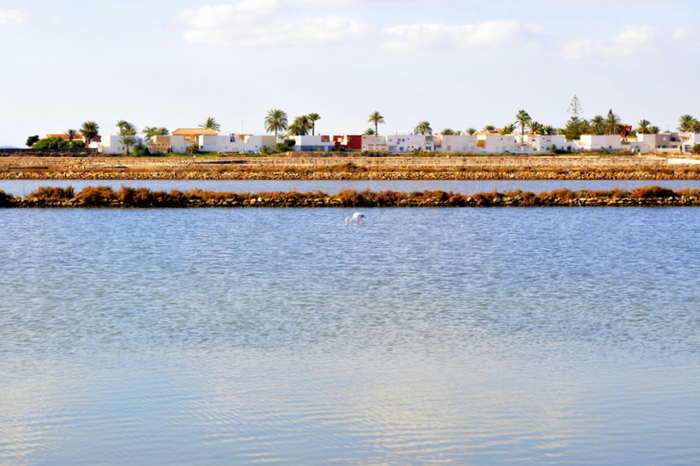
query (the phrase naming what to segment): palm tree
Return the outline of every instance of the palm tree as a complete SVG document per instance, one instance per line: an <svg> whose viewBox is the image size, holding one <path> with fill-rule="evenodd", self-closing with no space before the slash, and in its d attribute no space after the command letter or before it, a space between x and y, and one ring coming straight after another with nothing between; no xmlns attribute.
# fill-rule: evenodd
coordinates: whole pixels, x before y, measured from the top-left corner
<svg viewBox="0 0 700 466"><path fill-rule="evenodd" d="M484 131L491 133L495 132L496 130L495 126L492 125L488 125L484 127L483 130Z"/></svg>
<svg viewBox="0 0 700 466"><path fill-rule="evenodd" d="M690 115L684 115L680 117L680 123L678 128L680 131L687 132L697 133L700 128L700 123L697 119Z"/></svg>
<svg viewBox="0 0 700 466"><path fill-rule="evenodd" d="M277 109L273 109L268 111L267 115L264 120L265 126L266 131L270 132L274 132L275 136L278 137L278 133L287 129L288 125L287 115L284 111Z"/></svg>
<svg viewBox="0 0 700 466"><path fill-rule="evenodd" d="M312 127L312 123L306 114L301 116L296 117L292 124L288 128L288 134L294 136L303 136L308 134Z"/></svg>
<svg viewBox="0 0 700 466"><path fill-rule="evenodd" d="M639 134L651 134L649 130L651 126L651 124L648 120L644 119L641 119L637 124L637 128L636 132Z"/></svg>
<svg viewBox="0 0 700 466"><path fill-rule="evenodd" d="M432 134L432 129L428 121L420 121L415 128L414 131L417 134L424 135L428 134Z"/></svg>
<svg viewBox="0 0 700 466"><path fill-rule="evenodd" d="M376 134L374 129L370 128L368 128L364 131L363 135L374 135Z"/></svg>
<svg viewBox="0 0 700 466"><path fill-rule="evenodd" d="M507 124L509 125L505 125L499 132L499 134L503 135L507 135L511 134L515 131L516 127L515 124Z"/></svg>
<svg viewBox="0 0 700 466"><path fill-rule="evenodd" d="M520 110L516 116L516 121L521 127L521 140L524 141L525 131L525 127L529 125L532 120L529 114L524 110Z"/></svg>
<svg viewBox="0 0 700 466"><path fill-rule="evenodd" d="M125 147L127 157L129 154L129 148L134 145L138 142L138 138L136 137L137 131L136 126L131 123L124 120L119 120L116 125L119 129L118 134L120 137L120 141Z"/></svg>
<svg viewBox="0 0 700 466"><path fill-rule="evenodd" d="M553 126L549 125L545 125L543 126L542 127L542 134L547 135L554 135L558 132L557 131Z"/></svg>
<svg viewBox="0 0 700 466"><path fill-rule="evenodd" d="M604 134L606 120L600 115L595 115L590 121L589 128L592 133L596 135L600 135Z"/></svg>
<svg viewBox="0 0 700 466"><path fill-rule="evenodd" d="M65 133L67 137L68 142L72 148L73 139L74 140L78 136L78 132L76 130L72 129L68 129Z"/></svg>
<svg viewBox="0 0 700 466"><path fill-rule="evenodd" d="M659 134L660 132L660 128L656 126L650 126L649 129L649 134Z"/></svg>
<svg viewBox="0 0 700 466"><path fill-rule="evenodd" d="M609 110L607 117L605 120L605 133L609 135L620 134L622 130L621 125L620 117L611 110Z"/></svg>
<svg viewBox="0 0 700 466"><path fill-rule="evenodd" d="M316 113L309 113L307 117L308 119L311 123L311 127L312 135L315 135L315 122L321 119L320 115Z"/></svg>
<svg viewBox="0 0 700 466"><path fill-rule="evenodd" d="M146 140L151 140L155 136L165 136L169 135L168 129L164 127L150 127L146 126L142 131L146 136Z"/></svg>
<svg viewBox="0 0 700 466"><path fill-rule="evenodd" d="M368 122L373 123L375 126L375 134L378 135L378 124L380 123L384 124L385 123L384 118L378 111L375 111L371 113L369 117Z"/></svg>
<svg viewBox="0 0 700 466"><path fill-rule="evenodd" d="M476 134L477 130L475 128L471 127L467 129L466 132L468 135L472 135Z"/></svg>
<svg viewBox="0 0 700 466"><path fill-rule="evenodd" d="M449 128L445 128L447 129L443 129L440 134L443 135L454 135L456 134L455 131Z"/></svg>
<svg viewBox="0 0 700 466"><path fill-rule="evenodd" d="M199 125L199 127L212 130L217 132L220 131L220 124L212 117L208 117L204 123Z"/></svg>
<svg viewBox="0 0 700 466"><path fill-rule="evenodd" d="M544 132L544 126L538 122L536 121L531 121L529 124L530 133L533 135L542 135Z"/></svg>
<svg viewBox="0 0 700 466"><path fill-rule="evenodd" d="M88 147L91 142L99 133L99 127L96 122L92 121L87 121L83 123L80 131L85 139L85 147Z"/></svg>

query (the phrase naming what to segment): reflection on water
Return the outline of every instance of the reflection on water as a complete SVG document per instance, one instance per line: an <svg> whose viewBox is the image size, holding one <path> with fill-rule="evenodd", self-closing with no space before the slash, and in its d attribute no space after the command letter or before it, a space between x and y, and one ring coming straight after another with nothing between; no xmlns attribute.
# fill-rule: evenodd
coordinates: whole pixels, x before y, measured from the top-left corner
<svg viewBox="0 0 700 466"><path fill-rule="evenodd" d="M0 464L340 464L503 463L693 464L700 460L699 307L698 209L369 209L367 226L344 226L347 209L46 210L0 211Z"/></svg>

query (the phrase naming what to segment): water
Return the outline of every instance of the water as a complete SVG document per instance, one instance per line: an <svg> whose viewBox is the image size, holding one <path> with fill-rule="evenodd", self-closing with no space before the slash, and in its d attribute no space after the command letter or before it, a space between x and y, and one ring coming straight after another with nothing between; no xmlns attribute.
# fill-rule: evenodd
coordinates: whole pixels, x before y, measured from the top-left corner
<svg viewBox="0 0 700 466"><path fill-rule="evenodd" d="M700 463L700 253L700 208L623 208L425 209L367 209L368 225L344 227L345 209L0 210L0 465L223 464L696 464Z"/></svg>
<svg viewBox="0 0 700 466"><path fill-rule="evenodd" d="M24 196L42 186L65 187L71 185L78 191L87 186L110 186L117 190L122 186L164 191L201 189L222 192L235 192L248 193L285 191L313 192L317 190L333 195L345 189L381 191L388 190L407 192L430 190L450 191L467 195L482 192L505 192L519 189L536 193L561 189L582 190L609 190L617 188L628 190L638 187L657 185L672 189L693 188L700 189L700 180L486 180L482 181L464 180L324 180L0 180L0 189L16 196Z"/></svg>

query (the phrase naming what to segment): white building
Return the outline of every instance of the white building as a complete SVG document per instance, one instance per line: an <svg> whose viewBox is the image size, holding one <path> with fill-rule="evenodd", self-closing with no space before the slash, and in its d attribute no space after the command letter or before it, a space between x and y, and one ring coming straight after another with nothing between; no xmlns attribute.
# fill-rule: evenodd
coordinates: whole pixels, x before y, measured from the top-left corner
<svg viewBox="0 0 700 466"><path fill-rule="evenodd" d="M494 154L507 152L512 153L516 153L517 151L515 135L511 134L505 135L491 133L486 134L477 134L477 147L475 151L477 153L490 153Z"/></svg>
<svg viewBox="0 0 700 466"><path fill-rule="evenodd" d="M622 143L622 136L618 134L616 135L581 135L579 140L576 141L577 149L588 151L609 151L613 152L625 149Z"/></svg>
<svg viewBox="0 0 700 466"><path fill-rule="evenodd" d="M476 152L477 144L477 136L473 135L436 135L434 138L434 146L436 151L441 152L452 152L471 153Z"/></svg>
<svg viewBox="0 0 700 466"><path fill-rule="evenodd" d="M293 139L295 143L294 149L299 151L310 152L314 152L318 151L329 152L335 147L335 143L330 136L322 135L305 135L303 136L292 136L288 139Z"/></svg>
<svg viewBox="0 0 700 466"><path fill-rule="evenodd" d="M558 150L568 150L570 145L566 141L566 137L563 135L524 135L524 139L522 135L515 135L516 143L516 153L532 154L533 153L543 153L550 152L553 145Z"/></svg>

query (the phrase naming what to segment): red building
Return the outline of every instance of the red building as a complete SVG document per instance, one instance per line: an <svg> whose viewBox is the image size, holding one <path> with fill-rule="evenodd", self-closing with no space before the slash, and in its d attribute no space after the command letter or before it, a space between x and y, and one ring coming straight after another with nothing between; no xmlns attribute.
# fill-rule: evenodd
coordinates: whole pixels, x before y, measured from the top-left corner
<svg viewBox="0 0 700 466"><path fill-rule="evenodd" d="M332 137L336 148L341 148L347 150L362 150L362 135L337 135Z"/></svg>

